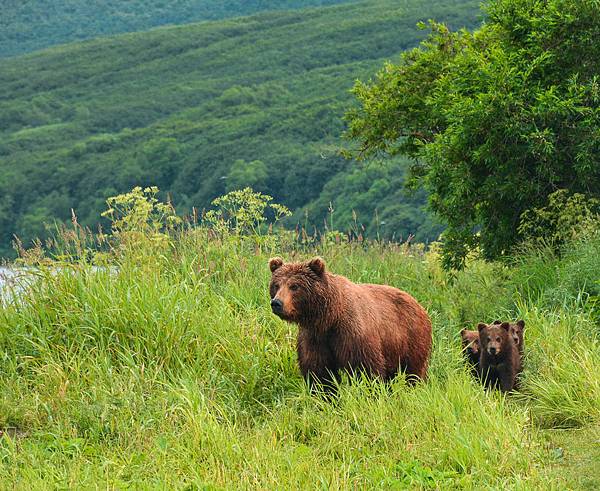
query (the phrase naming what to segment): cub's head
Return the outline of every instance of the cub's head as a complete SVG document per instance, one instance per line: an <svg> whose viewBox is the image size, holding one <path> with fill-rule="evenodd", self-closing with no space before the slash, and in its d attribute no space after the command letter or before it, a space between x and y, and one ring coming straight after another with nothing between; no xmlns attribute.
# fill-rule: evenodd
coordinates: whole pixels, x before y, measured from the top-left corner
<svg viewBox="0 0 600 491"><path fill-rule="evenodd" d="M525 325L525 320L520 320L515 323L510 323L509 333L515 344L515 345L521 349L523 344L523 336ZM492 324L496 325L500 325L503 323L499 320L497 320Z"/></svg>
<svg viewBox="0 0 600 491"><path fill-rule="evenodd" d="M509 334L510 326L509 322L503 322L499 324L495 323L489 325L482 323L478 324L478 329L480 340L481 349L492 356L498 356L509 349L508 344L513 342Z"/></svg>
<svg viewBox="0 0 600 491"><path fill-rule="evenodd" d="M463 329L461 332L461 337L463 349L468 356L475 358L479 356L480 352L480 347L479 332L470 330Z"/></svg>
<svg viewBox="0 0 600 491"><path fill-rule="evenodd" d="M271 308L274 314L285 320L292 322L302 322L319 315L326 306L324 300L324 294L327 280L324 260L318 257L304 262L294 263L286 263L280 258L276 257L269 260L269 265L272 275L270 285Z"/></svg>
<svg viewBox="0 0 600 491"><path fill-rule="evenodd" d="M525 320L520 320L515 323L510 325L510 332L513 339L515 343L519 348L523 348L523 336L525 325Z"/></svg>

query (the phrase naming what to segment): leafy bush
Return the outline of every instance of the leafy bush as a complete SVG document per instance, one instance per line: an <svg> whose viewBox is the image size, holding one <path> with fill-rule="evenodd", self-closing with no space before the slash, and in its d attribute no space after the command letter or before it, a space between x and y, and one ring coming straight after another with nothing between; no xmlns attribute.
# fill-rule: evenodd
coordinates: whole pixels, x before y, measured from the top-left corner
<svg viewBox="0 0 600 491"><path fill-rule="evenodd" d="M570 195L568 191L563 189L549 195L547 206L528 210L522 215L518 230L523 239L538 244L546 244L552 247L558 252L564 247L569 245L574 238L592 230L600 228L600 200L587 197L578 193Z"/></svg>
<svg viewBox="0 0 600 491"><path fill-rule="evenodd" d="M348 112L349 126L348 136L358 141L357 156L403 153L414 158L413 179L427 190L431 207L448 226L444 235L444 259L446 267L461 268L470 251L479 249L485 258L496 258L513 253L521 238L517 232L520 217L529 210L546 206L549 195L561 187L594 199L600 196L600 168L597 164L597 150L600 140L599 44L595 41L600 35L600 11L597 0L492 0L485 6L489 18L479 30L453 32L441 23L431 23L432 32L420 47L403 54L398 64L387 64L370 83L356 83L354 92L361 106Z"/></svg>
<svg viewBox="0 0 600 491"><path fill-rule="evenodd" d="M245 188L241 190L232 191L216 199L211 203L218 209L208 211L205 216L206 221L210 224L219 232L230 232L237 236L246 235L261 235L261 225L267 221L266 211L270 212L273 216L273 223L292 213L285 206L275 203L271 203L273 197L254 191L250 188Z"/></svg>
<svg viewBox="0 0 600 491"><path fill-rule="evenodd" d="M156 196L159 191L157 187L149 187L145 188L135 187L129 193L107 198L109 208L102 213L102 217L107 217L111 220L113 236L122 244L126 245L130 249L140 246L139 242L140 238L147 239L153 242L164 243L169 239L163 230L169 230L181 222L170 203L161 203Z"/></svg>

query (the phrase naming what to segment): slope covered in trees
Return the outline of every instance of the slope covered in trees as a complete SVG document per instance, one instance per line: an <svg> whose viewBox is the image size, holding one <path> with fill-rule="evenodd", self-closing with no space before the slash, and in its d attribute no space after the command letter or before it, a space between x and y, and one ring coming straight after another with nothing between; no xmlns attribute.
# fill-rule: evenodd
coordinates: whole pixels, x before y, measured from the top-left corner
<svg viewBox="0 0 600 491"><path fill-rule="evenodd" d="M168 24L182 24L206 20L214 20L257 13L263 11L296 9L311 6L331 5L350 1L346 0L231 0L225 2L221 0L87 0L6 0L0 7L0 57L12 56L59 44L122 33L140 31Z"/></svg>
<svg viewBox="0 0 600 491"><path fill-rule="evenodd" d="M179 211L206 207L212 199L237 185L247 184L298 211L296 219L320 225L332 200L338 229L348 228L352 207L362 212L358 219L375 231L374 211L389 217L382 232L399 237L417 231L423 198L416 195L410 205L398 208L396 193L401 185L402 161L383 167L360 168L338 156L343 113L351 102L350 88L356 78L367 78L382 62L417 44L424 34L415 27L418 21L432 17L455 27L476 25L480 16L477 0L447 0L438 2L378 0L296 12L263 14L259 16L160 29L146 33L130 34L60 47L5 61L0 67L0 179L0 249L7 255L14 233L27 240L44 235L44 224L55 219L70 220L72 207L83 225L95 225L106 198L139 185L157 185L171 196ZM427 239L427 223L418 239ZM338 185L324 188L333 178Z"/></svg>

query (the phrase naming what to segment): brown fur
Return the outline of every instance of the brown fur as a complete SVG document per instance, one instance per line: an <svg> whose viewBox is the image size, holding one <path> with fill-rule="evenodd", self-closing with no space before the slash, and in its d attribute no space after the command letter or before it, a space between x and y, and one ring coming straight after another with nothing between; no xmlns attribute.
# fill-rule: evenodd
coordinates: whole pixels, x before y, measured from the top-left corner
<svg viewBox="0 0 600 491"><path fill-rule="evenodd" d="M479 332L476 330L469 330L463 329L460 334L461 334L462 345L464 354L471 366L473 375L479 378L480 356L480 349Z"/></svg>
<svg viewBox="0 0 600 491"><path fill-rule="evenodd" d="M515 323L510 323L510 332L513 339L517 345L520 354L522 355L524 350L524 334L525 322L522 320L520 320Z"/></svg>
<svg viewBox="0 0 600 491"><path fill-rule="evenodd" d="M285 263L278 257L269 261L272 276L270 286L271 304L274 312L283 319L299 325L297 344L298 360L301 371L305 379L330 386L334 379L339 379L339 370L362 371L387 381L395 376L400 369L423 380L426 375L432 340L431 323L427 314L414 298L407 293L389 286L370 284L356 284L344 277L326 272L323 260L319 258L300 263Z"/></svg>
<svg viewBox="0 0 600 491"><path fill-rule="evenodd" d="M478 326L481 350L480 361L480 372L485 385L492 388L498 387L502 392L507 392L515 388L517 376L521 370L521 357L517 345L512 338L510 332L510 325L507 321L500 324L492 324L488 325L481 323Z"/></svg>
<svg viewBox="0 0 600 491"><path fill-rule="evenodd" d="M511 336L513 340L517 346L520 354L522 355L524 350L524 336L525 320L519 320L515 323L510 323L510 327L509 331ZM503 321L497 320L492 324L502 324Z"/></svg>

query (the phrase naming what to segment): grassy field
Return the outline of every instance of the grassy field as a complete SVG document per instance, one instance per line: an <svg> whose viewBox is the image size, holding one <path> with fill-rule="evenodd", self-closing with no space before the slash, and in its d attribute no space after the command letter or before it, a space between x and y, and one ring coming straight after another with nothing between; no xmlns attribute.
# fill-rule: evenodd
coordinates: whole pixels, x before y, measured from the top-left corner
<svg viewBox="0 0 600 491"><path fill-rule="evenodd" d="M594 489L600 488L600 334L596 298L600 269L597 234L580 241L562 259L544 251L531 251L511 265L471 261L466 270L453 275L442 272L434 246L427 252L416 246L323 242L317 245L296 245L284 235L243 238L234 234L216 234L201 226L177 235L170 244L154 233L134 235L107 254L93 256L114 268L93 269L88 254L76 253L81 258L63 257L52 265L29 252L27 262L40 264L38 279L24 296L0 309L0 484L7 489L89 488L266 489ZM362 379L342 382L337 399L329 402L308 392L298 372L295 353L296 328L271 315L268 299L268 257L277 254L293 260L319 253L333 270L358 282L388 283L410 292L427 308L434 325L434 346L428 381L409 388L400 376L389 387ZM471 377L461 358L459 330L494 318L525 318L525 369L520 393L506 396L484 390ZM80 245L72 233L70 245L75 252Z"/></svg>

